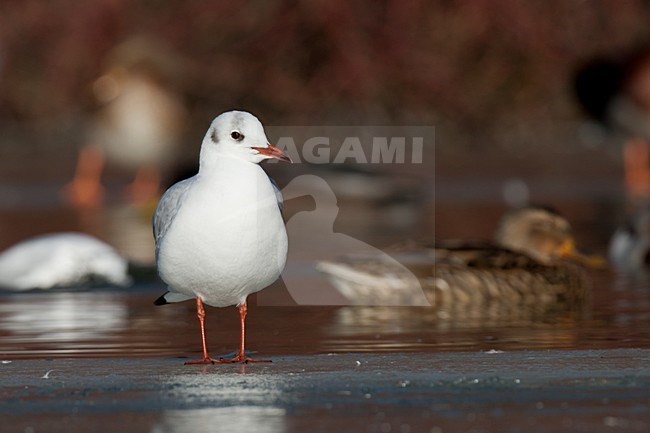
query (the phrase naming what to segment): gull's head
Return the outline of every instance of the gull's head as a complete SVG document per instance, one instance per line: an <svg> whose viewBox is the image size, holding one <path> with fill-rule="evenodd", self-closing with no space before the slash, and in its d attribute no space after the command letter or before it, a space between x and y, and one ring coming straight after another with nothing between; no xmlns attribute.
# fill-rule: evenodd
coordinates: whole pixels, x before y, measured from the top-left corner
<svg viewBox="0 0 650 433"><path fill-rule="evenodd" d="M292 162L287 154L269 143L261 123L254 115L243 111L229 111L220 115L213 120L204 138L201 150L201 161L202 166L212 159L224 156L230 156L254 163L259 163L266 159L275 158L283 161Z"/></svg>

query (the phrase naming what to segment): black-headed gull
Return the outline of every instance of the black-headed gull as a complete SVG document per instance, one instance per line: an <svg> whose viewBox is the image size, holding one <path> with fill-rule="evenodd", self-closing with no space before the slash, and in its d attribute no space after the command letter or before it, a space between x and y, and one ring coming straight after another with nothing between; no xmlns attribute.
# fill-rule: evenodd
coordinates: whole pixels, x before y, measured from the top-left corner
<svg viewBox="0 0 650 433"><path fill-rule="evenodd" d="M185 364L225 362L246 362L257 361L245 355L245 320L247 312L247 296L265 288L278 279L285 265L287 254L288 240L281 212L282 197L278 189L258 164L265 159L273 158L290 162L290 158L281 150L269 144L262 125L256 117L247 112L231 111L222 114L213 120L202 142L198 174L174 185L163 195L152 218L156 245L156 259L159 275L169 286L169 291L156 301L158 305L195 298L202 336L203 358ZM206 347L203 303L217 307L238 305L241 325L240 349L233 359L212 359Z"/></svg>

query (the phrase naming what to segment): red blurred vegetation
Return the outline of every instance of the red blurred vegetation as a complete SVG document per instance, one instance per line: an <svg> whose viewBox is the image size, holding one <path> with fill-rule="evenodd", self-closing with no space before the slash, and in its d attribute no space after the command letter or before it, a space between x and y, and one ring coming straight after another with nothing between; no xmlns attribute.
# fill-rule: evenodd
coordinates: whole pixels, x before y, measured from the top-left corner
<svg viewBox="0 0 650 433"><path fill-rule="evenodd" d="M164 40L183 57L185 74L182 86L193 109L213 113L235 107L263 113L267 122L321 123L398 122L449 124L486 134L507 124L576 116L577 111L570 94L571 75L579 63L593 55L617 50L650 38L650 4L644 0L556 1L498 1L478 0L429 2L421 0L363 1L329 0L270 2L266 1L142 0L47 1L29 0L0 3L0 120L20 121L43 118L86 109L90 102L89 84L100 74L104 56L113 46L133 34L147 32Z"/></svg>

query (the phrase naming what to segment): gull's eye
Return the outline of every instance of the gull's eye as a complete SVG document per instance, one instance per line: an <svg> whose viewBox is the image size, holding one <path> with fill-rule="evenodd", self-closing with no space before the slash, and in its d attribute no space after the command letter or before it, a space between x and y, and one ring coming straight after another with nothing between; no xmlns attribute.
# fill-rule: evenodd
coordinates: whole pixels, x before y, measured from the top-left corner
<svg viewBox="0 0 650 433"><path fill-rule="evenodd" d="M239 141L243 140L244 136L240 132L236 131L232 131L231 134L230 134L233 139Z"/></svg>

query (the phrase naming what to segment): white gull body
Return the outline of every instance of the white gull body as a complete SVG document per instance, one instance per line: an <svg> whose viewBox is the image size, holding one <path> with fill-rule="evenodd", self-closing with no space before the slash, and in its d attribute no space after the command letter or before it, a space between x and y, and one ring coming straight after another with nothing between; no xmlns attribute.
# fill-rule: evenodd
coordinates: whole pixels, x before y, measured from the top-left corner
<svg viewBox="0 0 650 433"><path fill-rule="evenodd" d="M212 123L203 140L198 174L171 187L161 198L153 217L154 236L156 243L156 259L159 275L169 286L169 291L155 302L157 305L196 298L203 346L203 359L187 363L257 362L245 354L245 320L247 313L247 296L263 289L278 279L285 265L288 246L287 235L281 213L282 195L259 165L263 159L274 158L291 162L286 154L269 144L261 124L257 118L247 112L231 111L218 116ZM237 305L239 309L241 329L240 347L235 357L227 360L210 358L206 345L203 303L217 307Z"/></svg>
<svg viewBox="0 0 650 433"><path fill-rule="evenodd" d="M170 294L164 297L169 302L199 297L208 305L219 307L238 305L244 302L247 296L263 289L278 279L285 265L288 245L287 236L280 209L281 197L267 175L258 163L270 157L257 152L253 147L266 147L268 142L260 121L249 113L235 111L222 114L213 121L202 143L199 173L193 177L175 184L162 197L154 215L154 231L156 246L158 273L169 286ZM235 131L243 137L239 140L232 137Z"/></svg>

